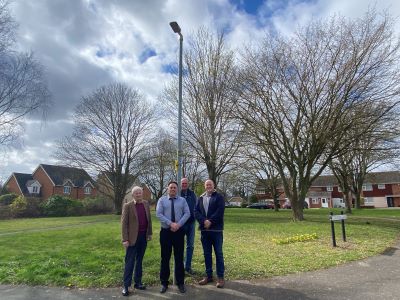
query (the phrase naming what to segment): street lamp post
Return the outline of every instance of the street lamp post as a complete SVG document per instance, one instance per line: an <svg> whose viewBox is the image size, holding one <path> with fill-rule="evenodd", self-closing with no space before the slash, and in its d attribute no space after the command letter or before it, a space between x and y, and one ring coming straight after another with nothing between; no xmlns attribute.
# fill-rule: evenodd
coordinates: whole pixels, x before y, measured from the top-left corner
<svg viewBox="0 0 400 300"><path fill-rule="evenodd" d="M182 168L182 156L183 152L182 147L182 63L183 41L183 36L181 32L181 29L177 22L170 22L170 25L173 31L179 35L180 46L179 53L179 88L178 111L178 151L177 155L178 161L177 180L178 184L178 195L180 195L181 188Z"/></svg>

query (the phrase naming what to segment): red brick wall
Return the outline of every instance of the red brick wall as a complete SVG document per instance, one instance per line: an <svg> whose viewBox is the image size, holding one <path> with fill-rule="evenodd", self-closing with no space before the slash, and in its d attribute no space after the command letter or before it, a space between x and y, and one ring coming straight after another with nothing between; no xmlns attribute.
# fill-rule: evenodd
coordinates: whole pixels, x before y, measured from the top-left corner
<svg viewBox="0 0 400 300"><path fill-rule="evenodd" d="M38 181L42 186L40 190L41 194L41 197L46 200L47 199L54 194L54 186L52 182L45 172L40 166L36 171L36 172L32 174L33 178Z"/></svg>
<svg viewBox="0 0 400 300"><path fill-rule="evenodd" d="M8 182L6 186L7 189L9 193L14 193L19 195L23 195L22 194L19 188L15 178L13 175Z"/></svg>
<svg viewBox="0 0 400 300"><path fill-rule="evenodd" d="M84 188L77 188L77 199L83 199L87 197L96 197L97 193L96 189L92 187L89 185L91 188L91 193L89 194L85 194L84 192Z"/></svg>
<svg viewBox="0 0 400 300"><path fill-rule="evenodd" d="M392 184L391 187L392 191L392 195L400 195L400 184Z"/></svg>
<svg viewBox="0 0 400 300"><path fill-rule="evenodd" d="M378 189L378 185L376 184L372 184L372 191L362 191L362 195L365 197L383 197L387 195L391 195L392 193L392 185L390 184L385 184L385 189Z"/></svg>

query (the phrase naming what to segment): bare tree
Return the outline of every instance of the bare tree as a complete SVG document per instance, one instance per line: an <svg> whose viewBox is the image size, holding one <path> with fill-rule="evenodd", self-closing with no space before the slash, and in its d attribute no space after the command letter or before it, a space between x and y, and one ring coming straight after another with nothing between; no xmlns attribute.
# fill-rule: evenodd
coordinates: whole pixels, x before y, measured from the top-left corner
<svg viewBox="0 0 400 300"><path fill-rule="evenodd" d="M239 117L245 124L247 134L254 138L258 147L262 148L279 172L286 196L291 200L294 220L303 220L303 202L311 184L327 166L332 159L348 149L353 140L360 139L373 128L373 125L396 105L400 89L399 67L399 42L394 36L390 17L386 15L379 17L375 11L370 11L362 18L355 20L333 17L327 22L312 22L307 27L299 29L292 37L284 37L277 35L269 35L258 49L248 49L243 60L244 66L239 92L242 96L238 104ZM353 127L363 128L364 132L359 135L348 134ZM388 109L372 114L370 110L378 104Z"/></svg>
<svg viewBox="0 0 400 300"><path fill-rule="evenodd" d="M279 198L282 193L281 191L282 181L279 174L278 170L275 168L273 163L269 160L268 156L261 147L255 147L256 143L248 141L247 146L243 147L242 151L245 161L241 163L241 168L243 168L253 175L253 179L256 179L260 188L260 184L265 191L265 193L271 195L274 202L274 210L279 212Z"/></svg>
<svg viewBox="0 0 400 300"><path fill-rule="evenodd" d="M153 139L153 142L144 150L140 156L140 166L139 164L140 173L139 177L142 182L145 183L150 190L154 199L158 200L165 192L169 181L173 180L176 174L175 167L175 162L177 150L177 145L168 133L161 129Z"/></svg>
<svg viewBox="0 0 400 300"><path fill-rule="evenodd" d="M355 198L355 207L360 209L362 188L367 174L374 169L383 165L391 164L398 159L398 143L397 139L399 135L398 111L394 111L381 118L374 125L374 130L368 131L369 134L364 134L362 139L358 139L354 140L347 151L331 161L330 167L338 181L343 192L348 214L351 213L353 194ZM385 107L376 107L373 111L385 110ZM356 130L358 135L363 128L353 128L350 130Z"/></svg>
<svg viewBox="0 0 400 300"><path fill-rule="evenodd" d="M226 172L239 147L240 133L240 127L233 117L234 108L232 102L234 96L233 87L236 71L234 64L233 52L226 48L223 34L215 35L203 28L198 31L185 49L184 62L185 75L183 79L183 133L185 141L206 166L209 178L218 183L219 176ZM177 107L177 81L174 81L170 86L166 88L163 97L170 112L170 115L176 118L177 112L170 109Z"/></svg>
<svg viewBox="0 0 400 300"><path fill-rule="evenodd" d="M9 1L1 0L0 1L0 54L2 54L8 50L11 45L15 42L15 35L17 27L17 24L10 14L8 9Z"/></svg>
<svg viewBox="0 0 400 300"><path fill-rule="evenodd" d="M55 155L59 160L70 165L86 168L93 171L109 173L112 180L112 189L114 193L114 203L117 213L121 212L122 203L128 186L128 182L132 181L132 176L137 178L140 168L132 168L146 144L148 136L154 120L154 109L141 95L138 91L121 84L111 84L99 88L89 95L82 98L81 103L77 106L73 117L75 125L72 135L64 138L58 142L57 151ZM136 170L137 174L130 174L132 170Z"/></svg>
<svg viewBox="0 0 400 300"><path fill-rule="evenodd" d="M182 165L182 171L183 177L186 177L188 179L190 187L193 191L195 188L196 182L200 181L204 181L207 177L207 173L205 165L195 152L191 151L191 148L184 144Z"/></svg>
<svg viewBox="0 0 400 300"><path fill-rule="evenodd" d="M17 25L9 13L8 8L8 1L4 1L0 0L0 146L5 146L17 139L22 129L22 122L24 118L31 113L40 111L45 114L50 104L50 94L47 88L43 70L39 62L34 59L33 54L21 53L12 50L12 45L14 44Z"/></svg>

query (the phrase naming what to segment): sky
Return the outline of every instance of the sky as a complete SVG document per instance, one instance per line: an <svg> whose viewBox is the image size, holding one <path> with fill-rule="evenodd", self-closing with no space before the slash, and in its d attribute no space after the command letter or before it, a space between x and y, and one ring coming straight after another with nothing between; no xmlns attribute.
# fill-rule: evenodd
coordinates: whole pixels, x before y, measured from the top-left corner
<svg viewBox="0 0 400 300"><path fill-rule="evenodd" d="M179 40L170 27L168 22L177 21L181 27L184 38L184 50L187 38L201 26L225 31L228 44L232 49L239 49L244 45L261 39L268 30L276 30L289 34L297 26L305 24L312 19L326 19L337 13L350 18L361 17L369 7L375 6L378 11L386 10L397 18L395 28L400 28L400 1L394 0L260 0L70 0L13 0L10 5L11 13L19 25L17 41L15 47L18 51L33 52L35 57L44 67L47 83L52 96L53 104L45 122L32 116L25 119L24 132L18 144L0 154L0 181L5 181L13 172L30 173L41 163L56 165L57 161L52 156L57 140L72 133L73 125L71 116L81 97L89 94L100 86L115 82L122 82L138 90L150 101L155 102L165 85L175 76L179 47Z"/></svg>

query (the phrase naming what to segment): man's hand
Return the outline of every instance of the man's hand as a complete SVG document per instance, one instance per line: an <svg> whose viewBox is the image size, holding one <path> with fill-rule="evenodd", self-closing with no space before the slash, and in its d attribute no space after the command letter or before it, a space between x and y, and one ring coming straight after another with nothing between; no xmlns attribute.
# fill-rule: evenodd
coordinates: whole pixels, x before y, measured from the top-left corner
<svg viewBox="0 0 400 300"><path fill-rule="evenodd" d="M204 224L205 229L209 229L209 228L211 225L212 224L211 221L207 220L206 221L205 219Z"/></svg>
<svg viewBox="0 0 400 300"><path fill-rule="evenodd" d="M150 235L147 237L147 241L151 241L152 239L152 235Z"/></svg>
<svg viewBox="0 0 400 300"><path fill-rule="evenodd" d="M170 227L171 231L175 232L179 230L180 227L178 223L172 222L174 223L171 223Z"/></svg>
<svg viewBox="0 0 400 300"><path fill-rule="evenodd" d="M127 248L129 247L129 241L125 241L123 242L122 243L125 248Z"/></svg>

